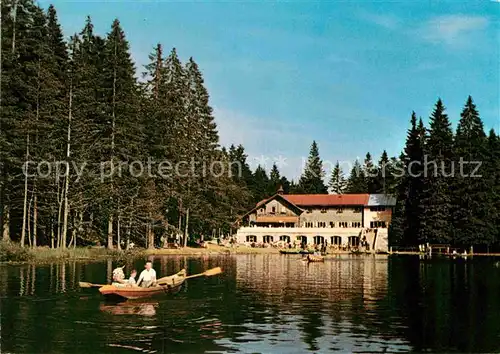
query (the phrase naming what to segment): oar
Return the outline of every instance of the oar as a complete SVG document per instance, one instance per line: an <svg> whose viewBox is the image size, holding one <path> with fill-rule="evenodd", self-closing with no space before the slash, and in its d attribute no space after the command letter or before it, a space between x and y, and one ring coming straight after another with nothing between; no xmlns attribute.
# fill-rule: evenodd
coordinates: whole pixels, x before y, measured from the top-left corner
<svg viewBox="0 0 500 354"><path fill-rule="evenodd" d="M205 276L211 276L216 275L222 273L222 269L220 267L216 267L208 270L202 273L192 275L184 277L184 279L192 278L196 277ZM167 276L169 277L160 278L157 282L157 285L167 285L167 281L170 280L171 276ZM164 279L167 278L169 279Z"/></svg>
<svg viewBox="0 0 500 354"><path fill-rule="evenodd" d="M213 276L222 273L222 269L220 267L216 267L208 270L202 273L191 275L184 278L186 279L203 276Z"/></svg>
<svg viewBox="0 0 500 354"><path fill-rule="evenodd" d="M87 282L79 282L79 286L83 288L95 288L93 287L99 288L105 285L106 284L95 284Z"/></svg>

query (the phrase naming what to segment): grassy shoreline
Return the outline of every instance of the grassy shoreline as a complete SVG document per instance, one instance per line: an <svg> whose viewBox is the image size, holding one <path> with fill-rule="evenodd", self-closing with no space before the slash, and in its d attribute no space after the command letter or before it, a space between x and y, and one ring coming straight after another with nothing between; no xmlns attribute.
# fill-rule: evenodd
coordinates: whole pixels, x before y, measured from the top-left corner
<svg viewBox="0 0 500 354"><path fill-rule="evenodd" d="M38 247L34 249L27 247L22 248L18 243L0 241L0 263L8 263L12 264L27 263L41 264L62 261L99 261L108 259L121 260L151 256L176 255L194 256L205 255L226 255L249 254L279 254L279 249L275 248L228 247L210 244L208 248L196 248L190 247L175 249L145 249L139 248L131 250L109 250L103 247L81 247L64 249L53 249L46 247ZM342 254L348 254L351 252L343 251L338 252L329 252L325 258L332 258ZM467 256L500 256L500 253L475 253ZM422 255L418 252L393 252L392 255Z"/></svg>

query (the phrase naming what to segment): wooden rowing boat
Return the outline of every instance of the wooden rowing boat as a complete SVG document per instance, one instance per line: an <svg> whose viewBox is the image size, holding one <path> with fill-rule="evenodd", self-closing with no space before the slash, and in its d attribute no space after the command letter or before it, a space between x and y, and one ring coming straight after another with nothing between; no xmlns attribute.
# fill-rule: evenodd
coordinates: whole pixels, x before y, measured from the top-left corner
<svg viewBox="0 0 500 354"><path fill-rule="evenodd" d="M180 287L184 282L186 278L186 270L184 269L176 273L176 274L158 279L157 283L161 285L146 288L138 287L125 286L105 285L99 288L100 293L110 300L110 298L119 299L136 299L148 297L164 293L170 293L180 288Z"/></svg>
<svg viewBox="0 0 500 354"><path fill-rule="evenodd" d="M324 257L322 256L316 255L312 255L310 254L306 256L308 262L324 262Z"/></svg>

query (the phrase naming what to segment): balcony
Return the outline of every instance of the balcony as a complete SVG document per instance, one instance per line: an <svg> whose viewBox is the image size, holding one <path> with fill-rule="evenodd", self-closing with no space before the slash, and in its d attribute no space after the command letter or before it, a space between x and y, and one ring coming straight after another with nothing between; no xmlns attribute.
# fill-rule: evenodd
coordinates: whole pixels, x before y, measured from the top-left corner
<svg viewBox="0 0 500 354"><path fill-rule="evenodd" d="M271 224L278 223L298 223L299 221L299 217L295 216L279 215L265 215L261 216L257 216L256 221L258 223L267 223Z"/></svg>

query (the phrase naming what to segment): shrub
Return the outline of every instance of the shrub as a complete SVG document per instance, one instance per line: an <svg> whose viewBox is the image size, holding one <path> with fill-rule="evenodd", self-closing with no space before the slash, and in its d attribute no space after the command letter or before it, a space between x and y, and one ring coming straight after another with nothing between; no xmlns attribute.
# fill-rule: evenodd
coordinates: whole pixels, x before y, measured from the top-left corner
<svg viewBox="0 0 500 354"><path fill-rule="evenodd" d="M29 261L33 259L33 255L28 248L22 248L19 244L11 242L5 241L0 241L0 261L3 262L11 261L12 262L22 262Z"/></svg>

